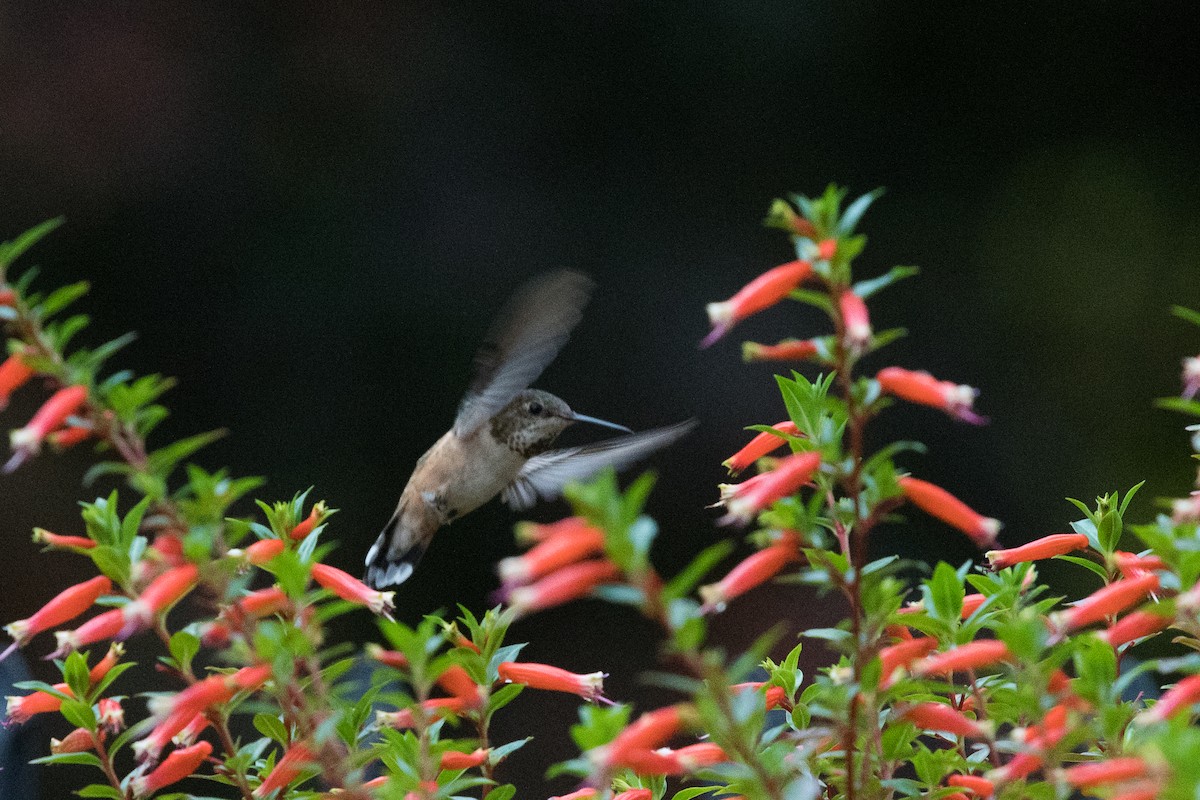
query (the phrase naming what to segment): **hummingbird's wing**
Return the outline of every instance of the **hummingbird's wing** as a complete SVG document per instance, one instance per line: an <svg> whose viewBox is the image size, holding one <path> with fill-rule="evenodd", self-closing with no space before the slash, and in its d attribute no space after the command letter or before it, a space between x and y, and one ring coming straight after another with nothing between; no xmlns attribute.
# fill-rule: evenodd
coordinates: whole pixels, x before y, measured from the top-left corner
<svg viewBox="0 0 1200 800"><path fill-rule="evenodd" d="M523 287L508 303L490 330L475 358L473 380L459 408L453 429L460 438L474 432L509 403L516 395L530 386L564 346L571 331L580 320L582 309L589 298L593 283L586 275L564 269L536 279Z"/></svg>
<svg viewBox="0 0 1200 800"><path fill-rule="evenodd" d="M679 423L586 445L550 451L529 459L512 482L502 492L502 501L517 511L532 507L539 499L548 500L557 497L568 482L585 480L609 466L619 471L656 450L668 446L691 431L697 424L694 419Z"/></svg>

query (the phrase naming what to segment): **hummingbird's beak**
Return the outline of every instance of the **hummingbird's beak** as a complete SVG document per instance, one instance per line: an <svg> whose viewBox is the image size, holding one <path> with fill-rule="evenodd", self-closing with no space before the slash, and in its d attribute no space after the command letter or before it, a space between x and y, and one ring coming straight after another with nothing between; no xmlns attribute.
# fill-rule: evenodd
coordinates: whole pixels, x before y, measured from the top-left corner
<svg viewBox="0 0 1200 800"><path fill-rule="evenodd" d="M622 425L610 422L586 415L573 412L570 418L572 422L582 422L589 423L614 429L629 433L634 432L629 428Z"/></svg>

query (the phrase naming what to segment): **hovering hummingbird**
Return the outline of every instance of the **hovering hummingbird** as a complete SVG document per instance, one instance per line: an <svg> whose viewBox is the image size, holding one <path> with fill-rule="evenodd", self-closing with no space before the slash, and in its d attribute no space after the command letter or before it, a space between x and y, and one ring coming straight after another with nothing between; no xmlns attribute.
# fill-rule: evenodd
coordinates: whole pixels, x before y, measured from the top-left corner
<svg viewBox="0 0 1200 800"><path fill-rule="evenodd" d="M695 426L691 420L635 434L626 427L574 412L563 400L548 392L528 388L565 344L590 295L593 283L581 273L565 270L542 276L518 291L495 322L475 358L473 379L460 405L454 424L417 462L392 517L366 556L365 581L377 590L407 580L437 531L498 495L514 510L525 510L541 499L555 499L568 482L585 479L610 466L619 470L678 439ZM557 450L550 449L563 430L577 421L618 429L628 434L596 443Z"/></svg>

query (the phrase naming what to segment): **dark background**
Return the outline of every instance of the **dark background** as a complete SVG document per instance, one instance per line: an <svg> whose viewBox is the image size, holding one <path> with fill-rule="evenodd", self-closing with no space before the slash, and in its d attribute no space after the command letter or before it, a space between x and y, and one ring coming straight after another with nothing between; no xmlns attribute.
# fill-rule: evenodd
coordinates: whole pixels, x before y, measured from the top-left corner
<svg viewBox="0 0 1200 800"><path fill-rule="evenodd" d="M904 464L1004 522L1009 544L1060 530L1076 515L1063 496L1084 497L1149 479L1137 516L1153 513L1152 497L1186 493L1193 475L1182 419L1150 408L1151 398L1178 391L1179 358L1197 350L1197 332L1167 315L1171 303L1200 306L1197 167L1196 32L1185 4L776 3L747 0L738 3L270 4L2 3L0 11L0 234L5 238L60 213L68 223L25 262L44 265L44 285L92 279L90 344L132 328L141 335L115 365L179 377L164 437L227 426L233 433L198 460L271 478L261 497L281 500L309 486L338 509L334 563L356 572L416 459L450 424L474 349L503 298L523 278L566 265L592 273L600 288L570 345L539 383L582 411L644 428L696 415L700 431L653 461L662 476L650 508L663 527L658 559L667 574L720 534L711 524L721 461L745 440L742 426L783 418L770 367L740 364L737 342L825 332L806 309L774 308L707 352L695 348L707 328L703 308L790 255L785 238L758 225L772 198L790 191L817 193L828 183L889 190L862 225L871 238L858 275L915 262L924 272L872 303L877 326L907 325L912 335L867 365L896 363L981 387L989 428L969 429L926 409L899 408L876 427L876 441L921 437L932 450ZM67 555L38 556L27 535L34 525L76 534L85 454L39 459L1 482L0 618L22 618L86 569ZM590 603L553 611L514 628L528 659L611 673L611 695L646 705L662 700L637 678L654 664L651 630L624 610ZM495 586L492 563L515 550L508 532L515 517L494 503L444 532L398 598L404 620L461 602L479 611ZM498 735L538 735L508 773L532 788L546 764L574 753L563 733L575 713L569 698L522 698ZM830 622L806 596L779 589L715 622L718 639L735 648L779 617L807 627ZM977 555L955 533L923 518L886 536L879 549L962 560ZM1 421L17 428L38 399L23 392ZM546 506L531 516L553 520L563 507ZM367 619L346 636L374 636Z"/></svg>

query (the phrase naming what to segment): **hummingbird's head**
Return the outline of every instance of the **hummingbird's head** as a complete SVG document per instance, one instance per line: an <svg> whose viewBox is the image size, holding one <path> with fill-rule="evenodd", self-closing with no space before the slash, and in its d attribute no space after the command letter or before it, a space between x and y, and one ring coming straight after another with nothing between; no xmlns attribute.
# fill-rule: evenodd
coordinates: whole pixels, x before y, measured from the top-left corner
<svg viewBox="0 0 1200 800"><path fill-rule="evenodd" d="M591 422L629 432L628 428L576 413L560 398L543 390L527 389L518 394L502 411L494 416L491 423L493 435L498 439L507 442L512 449L528 457L536 455L549 449L564 429L576 422Z"/></svg>

